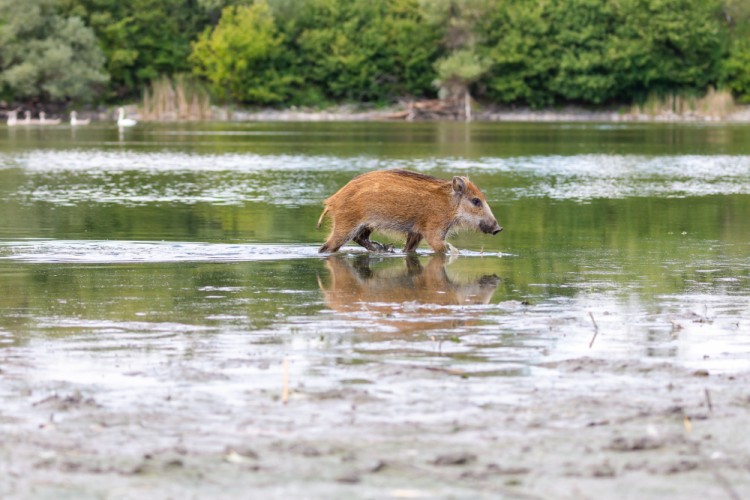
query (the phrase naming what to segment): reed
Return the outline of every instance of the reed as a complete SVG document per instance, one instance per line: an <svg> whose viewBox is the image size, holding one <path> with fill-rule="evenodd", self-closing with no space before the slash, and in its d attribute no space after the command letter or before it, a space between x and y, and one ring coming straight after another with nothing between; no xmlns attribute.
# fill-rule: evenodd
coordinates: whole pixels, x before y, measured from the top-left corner
<svg viewBox="0 0 750 500"><path fill-rule="evenodd" d="M682 92L666 94L652 94L642 103L631 106L631 114L655 116L673 116L688 117L693 116L697 118L703 117L720 119L725 117L737 110L731 92L724 90L716 90L710 86L705 95L698 96Z"/></svg>
<svg viewBox="0 0 750 500"><path fill-rule="evenodd" d="M178 74L173 79L165 75L153 81L144 91L140 113L143 120L148 121L191 121L208 120L213 119L209 93L203 85L188 75Z"/></svg>

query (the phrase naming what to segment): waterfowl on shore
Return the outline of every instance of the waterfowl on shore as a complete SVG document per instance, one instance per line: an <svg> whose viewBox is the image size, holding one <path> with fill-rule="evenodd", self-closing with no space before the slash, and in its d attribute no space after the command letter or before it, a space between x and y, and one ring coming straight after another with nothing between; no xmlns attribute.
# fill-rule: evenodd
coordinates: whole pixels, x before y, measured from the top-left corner
<svg viewBox="0 0 750 500"><path fill-rule="evenodd" d="M46 115L44 111L40 111L38 124L41 125L56 125L61 123L61 119L57 118L58 119L46 119Z"/></svg>
<svg viewBox="0 0 750 500"><path fill-rule="evenodd" d="M118 116L117 123L118 127L130 127L136 125L137 121L133 119L125 117L125 113L124 108L120 107L118 110Z"/></svg>
<svg viewBox="0 0 750 500"><path fill-rule="evenodd" d="M9 126L14 126L18 124L17 113L19 112L16 110L10 110L12 111L8 111L7 124Z"/></svg>
<svg viewBox="0 0 750 500"><path fill-rule="evenodd" d="M26 110L25 112L24 110L24 121L21 123L24 125L32 125L37 120L32 120L30 111Z"/></svg>
<svg viewBox="0 0 750 500"><path fill-rule="evenodd" d="M77 117L77 113L76 111L72 111L70 115L70 125L73 126L80 126L87 125L90 123L90 119L78 119Z"/></svg>

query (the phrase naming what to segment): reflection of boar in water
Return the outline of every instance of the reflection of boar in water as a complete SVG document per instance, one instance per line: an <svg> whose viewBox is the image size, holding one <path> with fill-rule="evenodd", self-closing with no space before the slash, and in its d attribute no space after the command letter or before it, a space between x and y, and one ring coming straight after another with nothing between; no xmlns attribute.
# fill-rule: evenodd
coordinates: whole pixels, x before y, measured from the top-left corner
<svg viewBox="0 0 750 500"><path fill-rule="evenodd" d="M486 275L465 283L461 283L451 280L446 273L444 255L434 255L424 268L415 254L406 257L406 266L392 266L371 270L369 256L363 255L353 260L342 256L332 256L325 261L330 273L327 287L320 279L319 284L323 292L326 305L331 309L340 313L359 313L365 310L381 319L384 325L396 328L401 332L426 330L434 328L466 326L466 320L456 316L459 311L447 306L488 304L500 281L500 277ZM392 317L395 311L405 314Z"/></svg>
<svg viewBox="0 0 750 500"><path fill-rule="evenodd" d="M423 237L435 252L444 252L451 244L446 244L445 239L451 231L462 228L478 229L485 233L496 234L502 230L494 216L483 194L468 178L456 176L450 181L404 170L381 170L367 173L357 176L324 202L324 209L318 222L318 228L328 213L334 222L328 240L320 247L320 252L335 252L350 239L371 251L387 251L387 247L368 238L373 231L392 231L407 234L404 252L414 252Z"/></svg>

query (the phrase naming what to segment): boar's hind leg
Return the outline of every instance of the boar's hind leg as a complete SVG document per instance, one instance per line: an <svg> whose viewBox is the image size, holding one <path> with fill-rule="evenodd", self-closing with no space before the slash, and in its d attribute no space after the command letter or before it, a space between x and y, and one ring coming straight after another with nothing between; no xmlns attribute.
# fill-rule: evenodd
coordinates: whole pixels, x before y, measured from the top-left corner
<svg viewBox="0 0 750 500"><path fill-rule="evenodd" d="M369 237L372 231L368 227L363 227L359 232L353 239L357 243L368 250L374 252L393 252L393 245L384 245L378 242L369 240Z"/></svg>
<svg viewBox="0 0 750 500"><path fill-rule="evenodd" d="M338 251L351 237L349 232L343 232L337 229L335 225L331 233L326 241L319 249L319 253L323 253L327 252L334 253Z"/></svg>
<svg viewBox="0 0 750 500"><path fill-rule="evenodd" d="M404 249L404 253L410 253L414 252L421 241L423 237L420 233L409 232L408 234L406 243Z"/></svg>

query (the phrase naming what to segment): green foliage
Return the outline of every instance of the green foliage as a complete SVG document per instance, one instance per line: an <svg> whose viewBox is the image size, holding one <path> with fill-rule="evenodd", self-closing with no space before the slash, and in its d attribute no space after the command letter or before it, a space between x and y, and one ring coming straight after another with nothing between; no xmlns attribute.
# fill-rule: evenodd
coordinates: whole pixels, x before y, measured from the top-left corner
<svg viewBox="0 0 750 500"><path fill-rule="evenodd" d="M609 45L613 33L622 19L618 19L615 6L610 2L603 2L599 0L570 0L551 5L551 44L554 48L552 55L557 65L549 83L549 89L558 99L599 104L617 97L618 89L617 75L612 71L610 58L613 54Z"/></svg>
<svg viewBox="0 0 750 500"><path fill-rule="evenodd" d="M56 101L72 100L90 100L107 80L107 76L103 69L105 61L92 30L78 17L64 17L59 14L52 0L28 0L21 2L14 0L0 0L0 83L3 87L2 93L13 99Z"/></svg>
<svg viewBox="0 0 750 500"><path fill-rule="evenodd" d="M215 29L206 29L194 44L191 60L195 65L194 72L210 81L216 94L225 99L231 99L246 103L269 104L281 102L288 98L293 84L300 79L284 71L284 53L283 46L284 36L278 32L273 15L266 2L260 1L250 6L226 7L222 12L221 19Z"/></svg>
<svg viewBox="0 0 750 500"><path fill-rule="evenodd" d="M730 28L732 33L728 57L723 61L722 74L722 83L731 90L740 102L750 103L750 3L745 0L729 0L726 9L726 15L730 22Z"/></svg>
<svg viewBox="0 0 750 500"><path fill-rule="evenodd" d="M573 101L596 104L644 97L651 92L686 90L701 92L719 80L720 63L726 43L726 34L719 15L719 4L712 0L555 0L544 2L532 0L514 0L507 4L497 4L489 14L483 27L487 37L488 54L494 64L488 83L488 95L505 102L519 102L540 106Z"/></svg>
<svg viewBox="0 0 750 500"><path fill-rule="evenodd" d="M462 49L453 52L435 63L435 68L437 75L436 85L445 90L451 95L457 97L461 97L467 90L469 85L477 81L488 69L491 63L488 59L481 56L471 49Z"/></svg>
<svg viewBox="0 0 750 500"><path fill-rule="evenodd" d="M628 0L622 2L621 19L609 48L611 65L622 87L621 94L640 98L650 91L664 93L679 90L705 91L709 85L715 85L719 78L719 63L724 52L726 43L726 33L720 21L719 3L712 0Z"/></svg>
<svg viewBox="0 0 750 500"><path fill-rule="evenodd" d="M144 88L153 80L163 74L169 75L191 71L189 60L190 42L195 39L209 21L209 9L197 5L198 0L60 0L68 10L82 17L95 31L107 59L107 70L111 79L109 97L118 99L139 96Z"/></svg>
<svg viewBox="0 0 750 500"><path fill-rule="evenodd" d="M498 4L486 14L479 27L485 35L484 47L488 57L492 62L492 68L486 80L487 96L504 103L523 103L538 107L551 104L553 99L547 88L547 84L554 76L557 63L551 46L550 26L551 22L546 15L544 3L527 0L511 0L506 4Z"/></svg>
<svg viewBox="0 0 750 500"><path fill-rule="evenodd" d="M438 52L438 31L422 22L419 6L416 0L384 0L375 2L368 0L310 0L303 5L293 20L284 26L292 41L292 48L299 56L298 70L305 80L305 86L314 85L327 99L365 101L392 100L406 94L423 95L433 92L431 85L434 75L431 68Z"/></svg>
<svg viewBox="0 0 750 500"><path fill-rule="evenodd" d="M729 58L724 62L723 69L724 80L728 88L733 92L740 102L746 103L750 103L750 37L748 39L737 41L733 47Z"/></svg>
<svg viewBox="0 0 750 500"><path fill-rule="evenodd" d="M487 10L488 0L439 0L431 2L423 2L422 7L425 12L425 18L442 31L442 44L446 50L445 54L434 63L437 78L433 83L440 88L441 97L462 98L468 94L470 85L480 79L491 66L491 61L477 51L478 39L481 35L477 27L482 16Z"/></svg>
<svg viewBox="0 0 750 500"><path fill-rule="evenodd" d="M643 102L649 96L700 95L710 87L730 89L736 98L750 102L750 2L743 0L178 0L0 0L0 98L53 100L92 98L106 84L106 100L140 97L145 88L160 77L192 72L210 83L216 97L251 104L323 104L331 101L390 102L408 96L422 98L435 96L435 81L445 95L460 95L468 91L483 101L539 107L569 103L594 104Z"/></svg>

